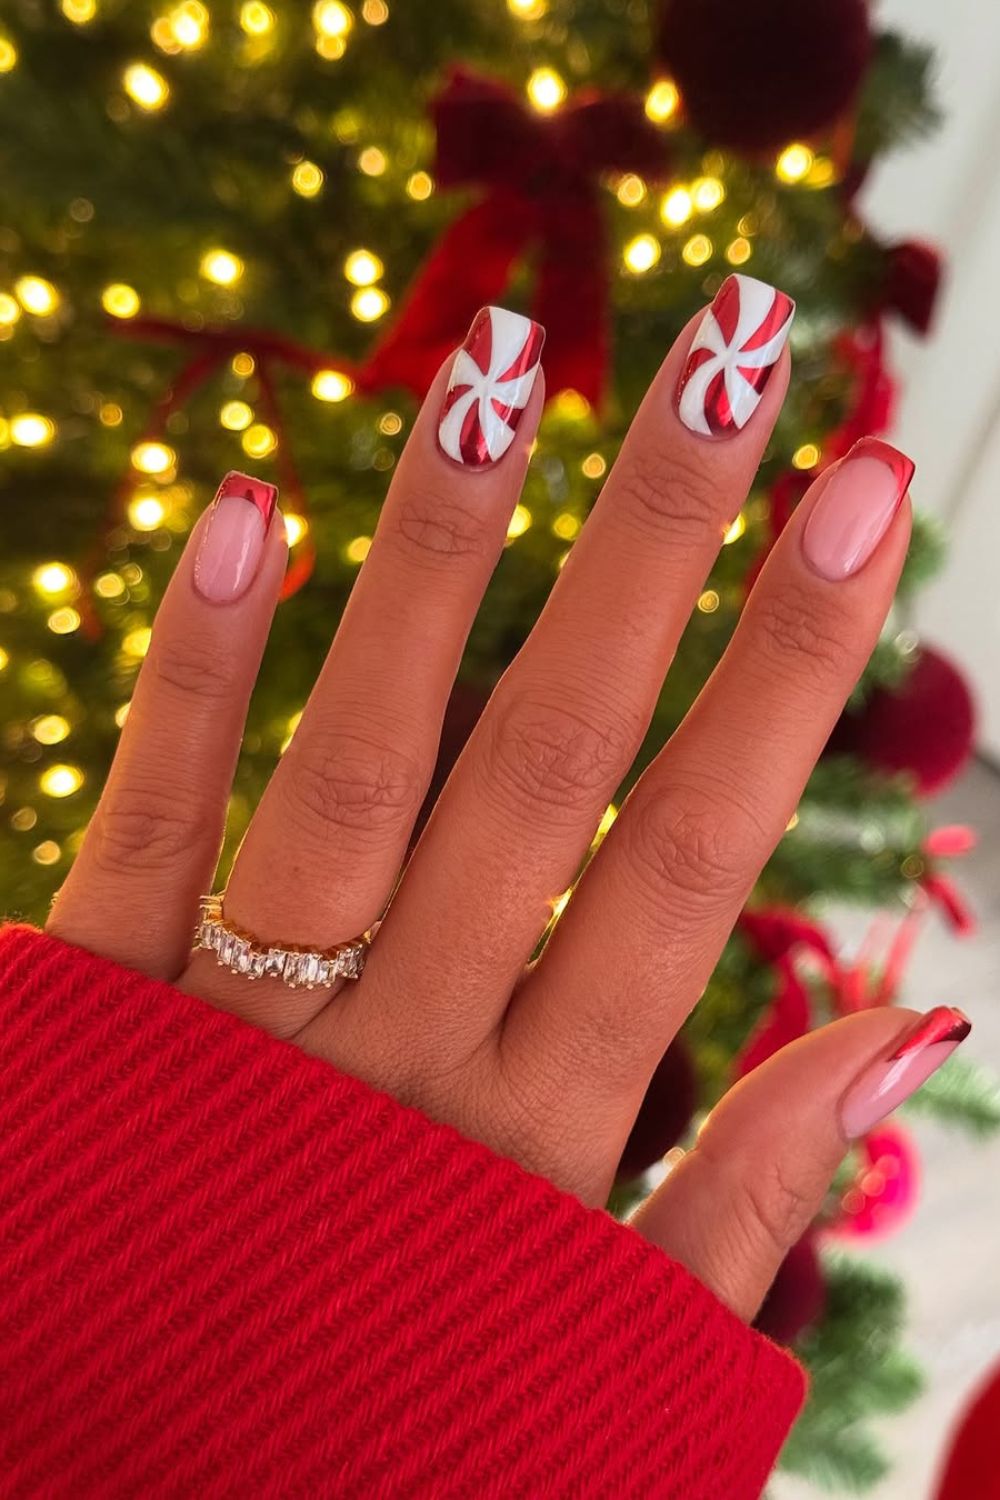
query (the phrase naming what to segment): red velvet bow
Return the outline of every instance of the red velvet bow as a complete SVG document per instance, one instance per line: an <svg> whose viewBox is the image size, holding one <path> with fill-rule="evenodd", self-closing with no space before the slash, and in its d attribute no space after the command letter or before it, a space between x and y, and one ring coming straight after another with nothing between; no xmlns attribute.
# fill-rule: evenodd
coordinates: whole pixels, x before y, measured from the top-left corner
<svg viewBox="0 0 1000 1500"><path fill-rule="evenodd" d="M564 108L546 116L534 112L503 84L456 69L432 106L437 135L436 180L441 187L481 187L486 194L447 228L416 280L400 315L362 370L361 385L370 389L401 383L422 397L446 353L460 343L480 306L501 300L517 262L530 250L538 252L532 314L546 329L545 369L549 391L572 387L596 403L603 393L608 353L608 252L598 189L601 172L636 172L654 181L664 178L670 164L665 139L646 118L640 98L583 91Z"/></svg>

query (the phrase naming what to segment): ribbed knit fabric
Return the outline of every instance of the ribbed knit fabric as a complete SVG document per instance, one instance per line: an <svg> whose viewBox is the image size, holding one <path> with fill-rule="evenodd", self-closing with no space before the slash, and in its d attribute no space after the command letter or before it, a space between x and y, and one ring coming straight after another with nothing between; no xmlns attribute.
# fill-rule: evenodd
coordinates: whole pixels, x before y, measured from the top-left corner
<svg viewBox="0 0 1000 1500"><path fill-rule="evenodd" d="M667 1497L673 1500L750 1500L758 1495L803 1396L803 1376L792 1360L732 1316L702 1285L634 1232L489 1150L295 1048L175 990L21 926L0 932L0 1494L6 1497L402 1497L406 1500Z"/></svg>

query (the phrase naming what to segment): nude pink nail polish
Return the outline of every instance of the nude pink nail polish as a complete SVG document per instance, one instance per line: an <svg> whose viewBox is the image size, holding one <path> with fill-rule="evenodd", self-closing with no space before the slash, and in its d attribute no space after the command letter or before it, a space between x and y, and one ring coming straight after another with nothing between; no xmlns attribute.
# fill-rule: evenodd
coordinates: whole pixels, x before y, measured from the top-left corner
<svg viewBox="0 0 1000 1500"><path fill-rule="evenodd" d="M916 1091L946 1060L971 1031L971 1023L961 1011L952 1007L937 1007L923 1016L913 1029L894 1045L889 1055L870 1064L850 1087L841 1102L840 1113L844 1135L850 1140L863 1135Z"/></svg>
<svg viewBox="0 0 1000 1500"><path fill-rule="evenodd" d="M232 603L243 594L256 575L277 499L277 488L238 471L231 471L222 480L209 513L194 566L194 585L201 596L214 603Z"/></svg>
<svg viewBox="0 0 1000 1500"><path fill-rule="evenodd" d="M916 465L898 450L877 439L869 437L859 440L835 469L807 520L802 539L803 554L814 571L829 581L840 581L855 575L871 557L887 531L907 491Z"/></svg>

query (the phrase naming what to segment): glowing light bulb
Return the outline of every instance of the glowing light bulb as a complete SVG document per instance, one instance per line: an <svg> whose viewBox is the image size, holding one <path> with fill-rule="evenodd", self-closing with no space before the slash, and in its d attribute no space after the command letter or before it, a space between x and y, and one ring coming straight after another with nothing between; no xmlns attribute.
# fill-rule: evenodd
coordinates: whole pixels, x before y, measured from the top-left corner
<svg viewBox="0 0 1000 1500"><path fill-rule="evenodd" d="M186 0L171 11L168 17L172 32L178 45L185 50L195 50L203 45L207 37L210 25L210 15L205 5L198 0Z"/></svg>
<svg viewBox="0 0 1000 1500"><path fill-rule="evenodd" d="M10 659L9 653L4 648L0 647L0 672L4 671L9 663Z"/></svg>
<svg viewBox="0 0 1000 1500"><path fill-rule="evenodd" d="M366 249L357 249L348 255L344 264L344 274L347 280L357 286L368 286L380 279L384 272L384 265L380 258Z"/></svg>
<svg viewBox="0 0 1000 1500"><path fill-rule="evenodd" d="M46 623L49 630L58 635L64 635L74 633L81 625L81 616L77 610L67 605L52 612L49 616Z"/></svg>
<svg viewBox="0 0 1000 1500"><path fill-rule="evenodd" d="M27 448L44 447L53 440L56 430L55 423L48 417L38 413L27 412L19 414L12 418L9 425L11 439L14 444Z"/></svg>
<svg viewBox="0 0 1000 1500"><path fill-rule="evenodd" d="M385 0L364 0L361 13L363 19L368 25L377 26L384 24L389 19L389 7Z"/></svg>
<svg viewBox="0 0 1000 1500"><path fill-rule="evenodd" d="M79 25L85 25L94 19L97 13L97 5L96 0L60 0L60 8L64 16L73 23Z"/></svg>
<svg viewBox="0 0 1000 1500"><path fill-rule="evenodd" d="M93 585L99 597L111 599L120 597L125 591L126 587L124 581L119 574L112 572L100 574Z"/></svg>
<svg viewBox="0 0 1000 1500"><path fill-rule="evenodd" d="M626 267L635 274L643 274L648 271L659 261L661 254L661 247L658 240L650 234L640 234L631 240L625 247L623 253L623 260Z"/></svg>
<svg viewBox="0 0 1000 1500"><path fill-rule="evenodd" d="M206 279L220 286L230 286L239 281L244 272L244 263L238 256L222 248L214 248L205 253L200 262L200 273Z"/></svg>
<svg viewBox="0 0 1000 1500"><path fill-rule="evenodd" d="M161 109L167 102L170 91L166 79L155 69L144 63L133 63L126 68L123 75L123 85L130 98L144 110L151 112Z"/></svg>
<svg viewBox="0 0 1000 1500"><path fill-rule="evenodd" d="M524 534L532 524L532 513L525 505L519 503L514 509L507 528L507 540L512 540Z"/></svg>
<svg viewBox="0 0 1000 1500"><path fill-rule="evenodd" d="M678 227L686 222L690 218L693 211L693 205L690 192L686 187L679 185L672 189L663 197L660 207L660 216L664 223L671 227Z"/></svg>
<svg viewBox="0 0 1000 1500"><path fill-rule="evenodd" d="M278 447L278 439L276 434L267 424L255 422L242 435L241 441L245 452L250 456L256 458L262 458L271 454Z"/></svg>
<svg viewBox="0 0 1000 1500"><path fill-rule="evenodd" d="M513 16L524 21L536 21L543 18L547 10L547 0L507 0L508 9Z"/></svg>
<svg viewBox="0 0 1000 1500"><path fill-rule="evenodd" d="M358 166L363 173L370 176L381 176L387 168L387 158L384 152L377 147L371 146L361 151L358 158Z"/></svg>
<svg viewBox="0 0 1000 1500"><path fill-rule="evenodd" d="M349 376L340 371L329 369L317 371L311 383L312 394L321 401L336 403L344 400L353 392L354 383Z"/></svg>
<svg viewBox="0 0 1000 1500"><path fill-rule="evenodd" d="M557 394L553 403L554 410L561 418L572 421L583 420L590 414L591 406L587 398L578 391L571 388L567 388Z"/></svg>
<svg viewBox="0 0 1000 1500"><path fill-rule="evenodd" d="M714 251L713 243L708 237L702 234L698 234L691 237L685 244L682 250L682 257L687 264L696 267L703 265L711 258Z"/></svg>
<svg viewBox="0 0 1000 1500"><path fill-rule="evenodd" d="M749 241L741 236L733 240L726 248L725 255L728 262L734 265L741 265L746 263L752 255L752 247Z"/></svg>
<svg viewBox="0 0 1000 1500"><path fill-rule="evenodd" d="M707 613L713 613L718 610L720 602L720 595L714 590L709 589L703 592L698 599L697 603L697 607L700 612Z"/></svg>
<svg viewBox="0 0 1000 1500"><path fill-rule="evenodd" d="M55 864L61 856L60 844L52 840L44 840L32 850L32 857L35 862L44 866Z"/></svg>
<svg viewBox="0 0 1000 1500"><path fill-rule="evenodd" d="M132 449L131 460L133 467L143 473L154 475L166 474L176 463L176 455L173 449L164 443L156 441L146 441L138 444Z"/></svg>
<svg viewBox="0 0 1000 1500"><path fill-rule="evenodd" d="M541 67L533 71L527 83L527 93L530 102L535 109L543 113L548 113L556 110L566 97L567 91L565 82L553 68Z"/></svg>
<svg viewBox="0 0 1000 1500"><path fill-rule="evenodd" d="M101 424L106 426L113 427L120 425L123 420L124 414L120 405L112 402L106 402L101 405L98 413Z"/></svg>
<svg viewBox="0 0 1000 1500"><path fill-rule="evenodd" d="M5 36L0 35L0 74L5 74L13 70L17 63L18 53L12 41Z"/></svg>
<svg viewBox="0 0 1000 1500"><path fill-rule="evenodd" d="M324 171L315 163L309 160L298 163L291 174L291 182L294 191L305 198L314 198L321 192L325 179Z"/></svg>
<svg viewBox="0 0 1000 1500"><path fill-rule="evenodd" d="M125 283L113 283L104 288L101 299L103 307L110 315L124 319L132 318L140 311L141 300L136 290Z"/></svg>
<svg viewBox="0 0 1000 1500"><path fill-rule="evenodd" d="M568 541L572 540L578 535L581 528L581 523L578 517L569 512L561 512L552 520L551 529L554 535L560 539Z"/></svg>
<svg viewBox="0 0 1000 1500"><path fill-rule="evenodd" d="M138 531L155 531L162 523L166 514L165 507L158 497L148 494L137 495L128 505L127 513L130 524Z"/></svg>
<svg viewBox="0 0 1000 1500"><path fill-rule="evenodd" d="M743 536L746 530L746 518L741 510L727 529L724 534L723 539L723 545L729 545L733 543Z"/></svg>
<svg viewBox="0 0 1000 1500"><path fill-rule="evenodd" d="M409 196L415 200L420 201L427 199L433 193L433 180L427 172L417 170L407 179L406 190Z"/></svg>
<svg viewBox="0 0 1000 1500"><path fill-rule="evenodd" d="M581 470L585 477L592 479L598 479L605 474L607 467L606 461L601 454L595 452L587 456L581 464Z"/></svg>
<svg viewBox="0 0 1000 1500"><path fill-rule="evenodd" d="M646 96L645 111L648 117L656 123L665 123L674 117L680 104L680 93L672 80L664 79L654 84Z"/></svg>
<svg viewBox="0 0 1000 1500"><path fill-rule="evenodd" d="M256 366L254 358L251 354L243 352L235 355L230 363L233 373L242 378L247 378L254 373Z"/></svg>
<svg viewBox="0 0 1000 1500"><path fill-rule="evenodd" d="M354 317L363 322L372 322L383 316L389 306L389 298L380 288L372 286L357 290L351 300L351 310Z"/></svg>
<svg viewBox="0 0 1000 1500"><path fill-rule="evenodd" d="M795 468L802 470L808 470L814 468L819 461L820 455L819 447L813 443L807 443L800 446L792 456L792 463Z"/></svg>
<svg viewBox="0 0 1000 1500"><path fill-rule="evenodd" d="M779 180L788 184L797 183L807 176L813 164L814 154L808 146L801 143L791 143L780 153L775 166L775 173Z"/></svg>
<svg viewBox="0 0 1000 1500"><path fill-rule="evenodd" d="M313 25L318 35L332 38L343 39L348 35L354 25L354 19L350 10L339 0L318 0L312 11Z"/></svg>
<svg viewBox="0 0 1000 1500"><path fill-rule="evenodd" d="M128 655L136 659L143 659L148 651L152 633L150 627L137 627L126 634L122 641L122 649Z"/></svg>
<svg viewBox="0 0 1000 1500"><path fill-rule="evenodd" d="M76 576L72 568L61 562L48 562L35 569L32 575L33 585L40 594L50 596L61 594L73 588L76 582Z"/></svg>
<svg viewBox="0 0 1000 1500"><path fill-rule="evenodd" d="M253 410L245 401L233 400L225 403L220 410L220 424L229 431L243 431L250 426L254 418Z"/></svg>
<svg viewBox="0 0 1000 1500"><path fill-rule="evenodd" d="M273 30L276 18L272 9L260 0L247 0L241 7L239 17L240 26L247 35L257 37L265 36Z"/></svg>
<svg viewBox="0 0 1000 1500"><path fill-rule="evenodd" d="M56 798L63 798L76 792L84 783L84 773L78 766L67 764L56 764L46 768L39 777L39 787L45 795Z"/></svg>
<svg viewBox="0 0 1000 1500"><path fill-rule="evenodd" d="M306 518L294 512L284 513L284 518L287 542L289 546L294 546L307 534L308 526Z"/></svg>
<svg viewBox="0 0 1000 1500"><path fill-rule="evenodd" d="M0 293L0 326L8 327L16 323L21 315L21 309L14 297L7 293Z"/></svg>
<svg viewBox="0 0 1000 1500"><path fill-rule="evenodd" d="M54 285L44 278L33 275L27 275L18 279L14 287L15 293L25 311L38 316L50 315L57 310L60 302L60 296Z"/></svg>
<svg viewBox="0 0 1000 1500"><path fill-rule="evenodd" d="M646 185L643 179L635 174L627 174L621 178L615 193L619 202L625 207L636 207L644 201L647 191Z"/></svg>
<svg viewBox="0 0 1000 1500"><path fill-rule="evenodd" d="M700 212L711 212L724 201L726 194L725 186L719 178L712 176L706 176L695 179L691 186L691 198L696 209Z"/></svg>
<svg viewBox="0 0 1000 1500"><path fill-rule="evenodd" d="M360 565L367 557L372 545L372 537L362 535L351 540L344 549L346 559L356 565Z"/></svg>

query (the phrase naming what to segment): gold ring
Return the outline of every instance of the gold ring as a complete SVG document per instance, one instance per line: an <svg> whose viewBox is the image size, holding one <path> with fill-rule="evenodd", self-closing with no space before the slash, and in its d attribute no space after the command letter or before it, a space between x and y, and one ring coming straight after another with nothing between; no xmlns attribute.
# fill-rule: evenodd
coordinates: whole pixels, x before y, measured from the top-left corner
<svg viewBox="0 0 1000 1500"><path fill-rule="evenodd" d="M338 978L354 980L361 977L371 936L368 932L328 950L307 950L297 946L263 944L250 934L228 922L223 916L223 894L201 897L201 919L195 933L194 948L214 952L218 965L249 979L275 978L292 988L304 987L309 989L328 986Z"/></svg>

